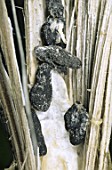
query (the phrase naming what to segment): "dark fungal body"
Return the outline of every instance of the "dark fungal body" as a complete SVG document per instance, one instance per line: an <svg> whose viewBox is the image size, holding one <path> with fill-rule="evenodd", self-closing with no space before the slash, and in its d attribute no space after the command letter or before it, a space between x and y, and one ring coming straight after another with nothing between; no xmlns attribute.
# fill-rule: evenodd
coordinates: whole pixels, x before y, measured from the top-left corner
<svg viewBox="0 0 112 170"><path fill-rule="evenodd" d="M65 19L63 17L64 8L62 4L61 0L46 0L46 7L48 14L47 20L43 25L41 29L41 34L42 40L44 45L57 45L63 47L61 48L66 48L66 44L65 31Z"/></svg>
<svg viewBox="0 0 112 170"><path fill-rule="evenodd" d="M48 14L55 18L58 18L63 17L64 8L62 4L61 0L46 0L46 3Z"/></svg>
<svg viewBox="0 0 112 170"><path fill-rule="evenodd" d="M38 144L39 150L39 155L42 156L46 155L47 153L47 148L44 140L44 136L43 136L40 122L34 110L33 109L31 110L32 116L32 117L34 124L35 131Z"/></svg>
<svg viewBox="0 0 112 170"><path fill-rule="evenodd" d="M61 48L66 48L66 41L64 33L65 31L65 20L62 18L58 18L48 17L46 22L43 25L41 29L41 34L42 40L44 45L57 45L63 47Z"/></svg>
<svg viewBox="0 0 112 170"><path fill-rule="evenodd" d="M69 132L69 136L71 144L73 145L77 145L84 142L85 138L86 132L88 121L88 115L85 108L78 102L77 102L71 106L65 114L64 117L65 123L65 127L68 132Z"/></svg>
<svg viewBox="0 0 112 170"><path fill-rule="evenodd" d="M44 63L40 65L37 71L36 78L36 79L35 83L30 92L30 100L31 104L36 110L41 111L45 111L43 112L47 111L50 105L52 97L52 93L51 76L51 71L52 67L48 64L46 63Z"/></svg>
<svg viewBox="0 0 112 170"><path fill-rule="evenodd" d="M36 47L35 47L34 51L36 58L43 62L49 63L50 65L54 66L54 68L58 66L58 65L63 67L75 69L79 69L81 66L82 65L80 59L71 55L72 54L66 51L60 47L56 46L38 46Z"/></svg>
<svg viewBox="0 0 112 170"><path fill-rule="evenodd" d="M81 67L81 62L77 57L73 57L71 54L60 47L56 46L44 46L40 47L35 47L34 52L37 59L38 57L39 61L44 62L44 63L40 65L37 71L35 83L30 92L30 98L31 104L36 110L41 111L47 111L50 106L50 105L52 98L52 94L51 75L51 70L53 69L57 71L59 72L57 73L67 73L67 68L75 68L77 69Z"/></svg>

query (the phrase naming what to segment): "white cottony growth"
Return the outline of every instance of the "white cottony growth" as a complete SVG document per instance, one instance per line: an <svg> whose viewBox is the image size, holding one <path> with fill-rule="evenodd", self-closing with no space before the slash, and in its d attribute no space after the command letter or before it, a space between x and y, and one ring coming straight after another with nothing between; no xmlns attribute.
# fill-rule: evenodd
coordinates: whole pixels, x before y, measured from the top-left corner
<svg viewBox="0 0 112 170"><path fill-rule="evenodd" d="M53 95L51 105L47 112L37 112L40 122L41 122L42 130L45 140L45 142L47 146L47 155L41 157L41 169L44 170L78 170L78 160L77 147L70 144L69 137L67 131L65 130L64 117L65 112L71 107L68 97L66 85L62 77L57 73L53 71L52 72L52 77Z"/></svg>

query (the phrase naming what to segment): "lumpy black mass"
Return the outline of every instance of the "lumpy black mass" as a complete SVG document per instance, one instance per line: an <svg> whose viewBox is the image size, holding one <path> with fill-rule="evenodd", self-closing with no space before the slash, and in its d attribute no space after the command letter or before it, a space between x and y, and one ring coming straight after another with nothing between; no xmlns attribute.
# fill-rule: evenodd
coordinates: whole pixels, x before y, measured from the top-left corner
<svg viewBox="0 0 112 170"><path fill-rule="evenodd" d="M53 16L55 18L59 18L63 16L64 7L63 6L61 0L46 0L47 11L49 12L49 15Z"/></svg>
<svg viewBox="0 0 112 170"><path fill-rule="evenodd" d="M42 156L46 155L47 151L47 148L44 140L44 136L43 136L40 122L34 110L33 109L31 110L33 122L34 124L35 132L38 144L39 149L39 153L41 157Z"/></svg>
<svg viewBox="0 0 112 170"><path fill-rule="evenodd" d="M69 136L71 144L76 145L80 144L80 143L84 142L86 133L86 130L88 122L88 115L85 108L78 102L77 102L71 106L65 114L64 117L65 123L65 127L68 132L69 132Z"/></svg>
<svg viewBox="0 0 112 170"><path fill-rule="evenodd" d="M58 46L38 46L34 48L34 52L36 57L37 58L41 61L48 63L53 66L54 66L54 67L59 65L67 68L77 69L81 67L81 63L80 59L71 55L71 54L60 47Z"/></svg>
<svg viewBox="0 0 112 170"><path fill-rule="evenodd" d="M58 18L48 17L46 22L42 25L41 32L41 37L44 45L57 45L63 47L61 48L66 48L65 30L65 22L63 18Z"/></svg>
<svg viewBox="0 0 112 170"><path fill-rule="evenodd" d="M52 96L52 92L51 77L51 71L52 67L48 64L46 63L44 63L40 65L37 71L36 77L36 81L30 92L30 98L31 104L36 110L41 111L47 111L50 105Z"/></svg>

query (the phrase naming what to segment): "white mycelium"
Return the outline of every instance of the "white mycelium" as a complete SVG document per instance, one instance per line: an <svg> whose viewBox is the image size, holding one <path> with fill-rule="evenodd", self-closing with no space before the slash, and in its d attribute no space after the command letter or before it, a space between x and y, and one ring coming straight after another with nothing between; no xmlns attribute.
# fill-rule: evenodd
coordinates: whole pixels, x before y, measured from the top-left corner
<svg viewBox="0 0 112 170"><path fill-rule="evenodd" d="M44 170L78 170L78 160L77 147L70 144L69 137L67 131L65 130L64 117L65 112L71 107L68 97L66 85L62 77L57 73L53 71L52 72L52 82L53 92L52 101L49 109L45 112L37 112L39 118L41 123L43 135L44 135L46 146L47 144L47 155L44 156L40 158L41 160L41 169Z"/></svg>

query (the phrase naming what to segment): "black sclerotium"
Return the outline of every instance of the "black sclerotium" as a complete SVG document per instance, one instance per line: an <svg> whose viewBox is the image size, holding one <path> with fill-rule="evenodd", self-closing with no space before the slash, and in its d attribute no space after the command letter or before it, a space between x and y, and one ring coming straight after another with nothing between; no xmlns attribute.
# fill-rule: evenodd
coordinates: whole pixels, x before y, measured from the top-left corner
<svg viewBox="0 0 112 170"><path fill-rule="evenodd" d="M85 108L78 102L77 102L71 106L65 114L64 117L65 123L65 127L68 132L69 132L69 136L71 144L76 145L80 144L80 143L84 142L86 133L86 130L88 122L88 115Z"/></svg>
<svg viewBox="0 0 112 170"><path fill-rule="evenodd" d="M39 150L39 155L42 156L46 155L47 153L47 148L44 140L44 136L43 136L40 122L34 110L33 109L31 110L32 116L32 117L34 125L36 136L38 144Z"/></svg>
<svg viewBox="0 0 112 170"><path fill-rule="evenodd" d="M42 40L44 45L57 45L63 47L61 48L66 48L66 40L64 32L65 34L65 20L62 18L58 18L48 17L47 20L48 21L44 23L41 29L41 34Z"/></svg>
<svg viewBox="0 0 112 170"><path fill-rule="evenodd" d="M80 59L71 55L71 54L60 47L58 46L38 46L34 48L34 52L36 57L37 58L41 61L46 62L50 64L55 67L56 66L58 65L63 66L67 68L77 69L81 67L81 63Z"/></svg>
<svg viewBox="0 0 112 170"><path fill-rule="evenodd" d="M49 15L53 16L55 18L59 18L63 16L64 7L63 6L61 0L46 0L46 3L47 9L49 13Z"/></svg>
<svg viewBox="0 0 112 170"><path fill-rule="evenodd" d="M52 96L52 92L51 77L51 73L50 73L52 68L49 64L45 63L44 63L40 65L37 71L36 77L36 81L30 92L30 98L31 104L36 110L41 111L47 111L50 105Z"/></svg>

